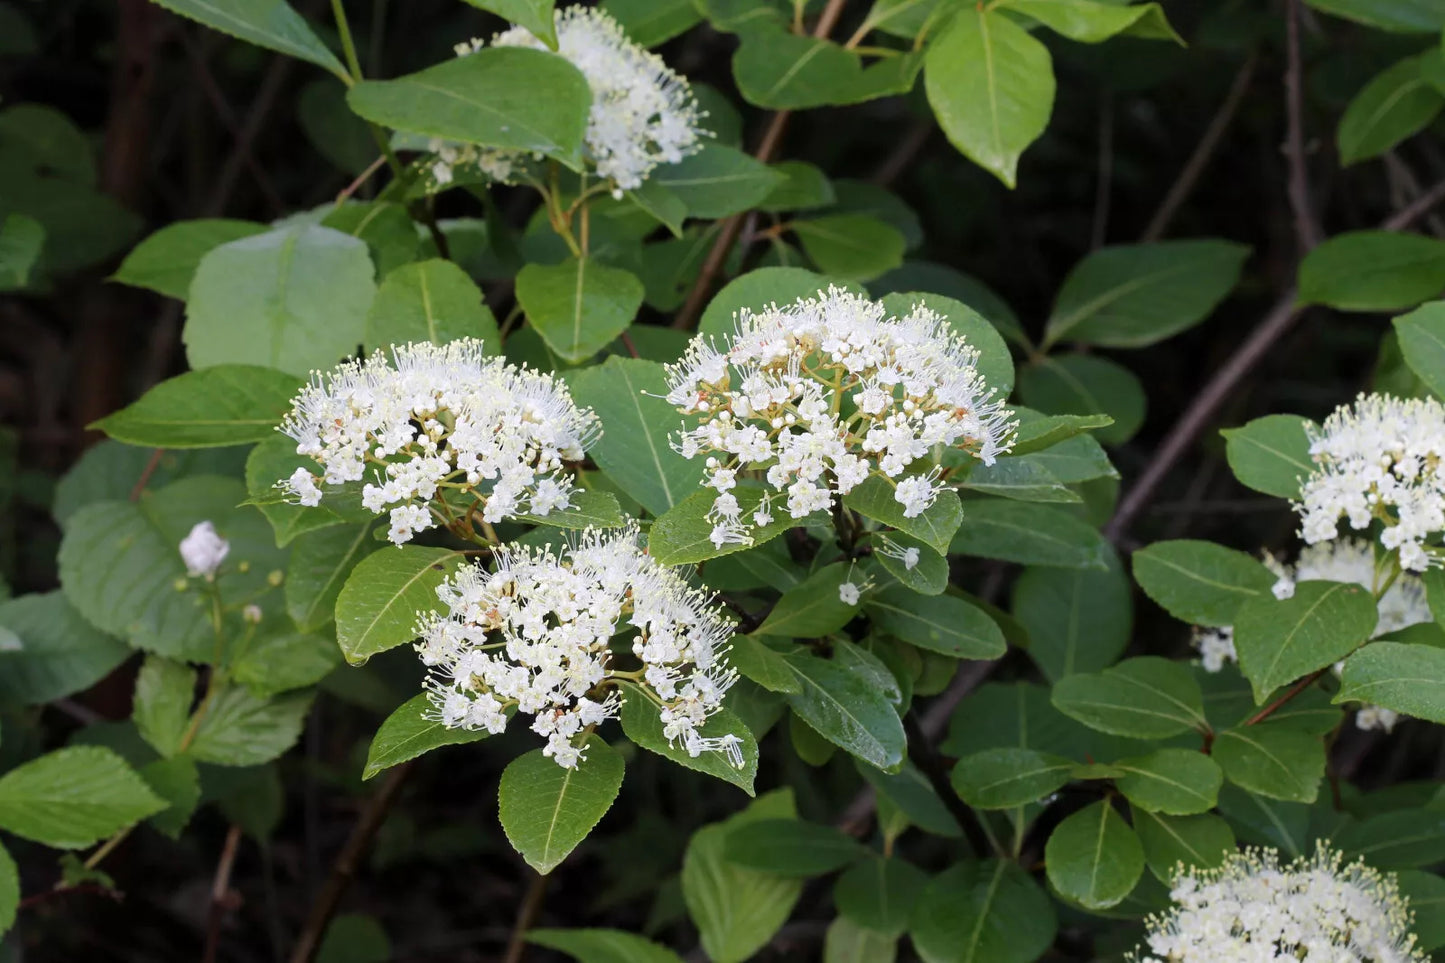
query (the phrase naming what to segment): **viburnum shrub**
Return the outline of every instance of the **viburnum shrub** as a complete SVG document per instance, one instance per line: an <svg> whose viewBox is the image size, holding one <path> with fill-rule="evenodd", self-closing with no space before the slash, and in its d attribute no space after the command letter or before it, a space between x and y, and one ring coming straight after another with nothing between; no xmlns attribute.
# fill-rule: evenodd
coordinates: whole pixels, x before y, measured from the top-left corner
<svg viewBox="0 0 1445 963"><path fill-rule="evenodd" d="M28 413L0 437L0 493L17 510L0 537L0 959L379 961L383 959L923 963L1423 963L1445 951L1445 406L1445 188L1439 117L1445 102L1444 5L1418 0L1129 3L1117 0L529 0L14 2L0 11L0 410Z"/></svg>

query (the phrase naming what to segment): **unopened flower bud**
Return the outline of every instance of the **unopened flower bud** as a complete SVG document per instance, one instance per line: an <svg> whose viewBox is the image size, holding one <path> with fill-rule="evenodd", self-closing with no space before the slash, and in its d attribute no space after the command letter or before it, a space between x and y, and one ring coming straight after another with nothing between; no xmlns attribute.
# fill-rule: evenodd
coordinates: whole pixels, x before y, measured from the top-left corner
<svg viewBox="0 0 1445 963"><path fill-rule="evenodd" d="M208 520L197 523L179 545L180 554L190 576L195 577L202 576L209 580L213 579L230 548L229 542L219 535L212 522Z"/></svg>

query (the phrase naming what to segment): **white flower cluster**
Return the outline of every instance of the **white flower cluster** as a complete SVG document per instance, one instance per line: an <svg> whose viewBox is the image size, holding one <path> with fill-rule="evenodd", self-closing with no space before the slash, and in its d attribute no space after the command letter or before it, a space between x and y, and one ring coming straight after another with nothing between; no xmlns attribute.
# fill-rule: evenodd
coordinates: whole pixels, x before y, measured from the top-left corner
<svg viewBox="0 0 1445 963"><path fill-rule="evenodd" d="M1292 598L1298 582L1317 580L1357 584L1373 591L1377 577L1373 544L1359 538L1345 538L1338 541L1304 547L1293 566L1283 564L1267 554L1264 562L1278 578L1271 590L1278 599ZM1420 623L1432 621L1423 583L1415 576L1401 574L1378 601L1379 618L1373 637L1378 637ZM1193 644L1199 652L1201 664L1207 672L1220 672L1224 663L1237 661L1232 626L1197 631ZM1366 704L1356 714L1356 725L1361 729L1391 730L1399 717L1395 711Z"/></svg>
<svg viewBox="0 0 1445 963"><path fill-rule="evenodd" d="M1411 915L1394 879L1358 862L1344 866L1340 856L1321 845L1314 856L1281 867L1277 851L1259 850L1233 854L1219 869L1180 871L1173 881L1171 909L1148 920L1147 956L1131 957L1141 963L1425 963L1429 957L1417 949L1410 931Z"/></svg>
<svg viewBox="0 0 1445 963"><path fill-rule="evenodd" d="M834 500L875 474L887 479L906 517L915 517L932 504L942 486L938 467L904 475L937 446L959 446L989 465L1012 445L1016 424L977 370L978 353L938 314L920 305L904 318L890 317L880 303L831 287L825 294L790 305L738 313L735 333L721 349L705 335L694 338L680 363L668 366L668 401L686 415L699 416L699 426L681 433L673 445L685 458L706 455L706 484L719 491L710 515L713 544L748 544L752 539L734 490L740 472L761 471L773 492L786 493L786 509L795 520L832 507ZM752 525L766 525L773 519L767 498L751 517Z"/></svg>
<svg viewBox="0 0 1445 963"><path fill-rule="evenodd" d="M338 485L371 477L362 490L362 505L376 513L389 512L391 541L399 545L456 509L464 515L480 503L482 519L488 524L519 514L543 515L569 507L572 488L564 463L579 460L599 430L591 409L578 410L566 386L549 375L506 364L502 358L488 357L481 341L465 339L440 346L422 342L378 352L363 362L347 362L324 376L316 374L295 400L279 429L297 441L297 452L315 459L323 469L320 477L302 467L279 485L301 504L315 506L323 499L320 484ZM444 491L464 500L459 510L451 499L430 506Z"/></svg>
<svg viewBox="0 0 1445 963"><path fill-rule="evenodd" d="M1445 530L1445 407L1433 399L1401 399L1379 394L1360 395L1352 406L1341 407L1328 417L1320 430L1310 430L1310 453L1317 470L1303 482L1299 500L1294 507L1302 516L1301 535L1309 545L1336 538L1340 516L1347 518L1352 529L1362 530L1378 519L1384 525L1379 540L1385 548L1398 551L1401 566L1410 571L1424 571L1432 561L1423 544L1428 535Z"/></svg>
<svg viewBox="0 0 1445 963"><path fill-rule="evenodd" d="M656 166L677 163L697 150L704 134L697 126L701 116L687 80L669 69L661 58L630 40L617 22L601 9L574 6L555 12L558 53L585 75L593 98L584 140L597 174L613 183L615 197L641 186ZM497 181L514 181L528 156L522 152L434 143L437 159L430 169L433 179L441 186L451 181L453 166L472 163ZM495 35L489 46L547 49L543 42L520 26ZM486 41L475 39L456 46L457 55L466 56L486 48Z"/></svg>
<svg viewBox="0 0 1445 963"><path fill-rule="evenodd" d="M533 716L532 730L548 739L544 753L566 769L578 765L585 730L619 714L620 700L615 680L631 679L658 708L665 738L695 757L706 751L722 751L739 768L743 763L737 736L703 737L698 730L719 707L736 674L725 659L732 630L703 592L690 588L673 570L658 563L638 547L636 526L612 532L586 531L575 546L561 553L512 545L494 551L495 571L489 572L479 563L464 568L436 590L447 611L422 615L417 650L431 670L427 685L438 721L449 727L503 731L508 706ZM634 672L617 669L610 643L614 634L635 631L629 648L641 665Z"/></svg>

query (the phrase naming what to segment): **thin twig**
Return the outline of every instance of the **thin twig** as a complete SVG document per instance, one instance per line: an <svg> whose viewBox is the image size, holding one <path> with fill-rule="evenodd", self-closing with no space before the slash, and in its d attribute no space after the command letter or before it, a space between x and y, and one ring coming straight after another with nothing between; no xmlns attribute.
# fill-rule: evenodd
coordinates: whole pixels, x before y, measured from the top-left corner
<svg viewBox="0 0 1445 963"><path fill-rule="evenodd" d="M382 787L367 804L335 862L325 886L312 906L305 924L291 954L290 963L312 963L319 949L326 930L344 894L412 768L412 762L406 762L392 769Z"/></svg>
<svg viewBox="0 0 1445 963"><path fill-rule="evenodd" d="M231 900L230 879L237 850L242 837L242 828L234 823L227 834L214 877L208 914L207 933L202 963L215 963L219 947L222 923Z"/></svg>
<svg viewBox="0 0 1445 963"><path fill-rule="evenodd" d="M1420 195L1415 200L1381 224L1381 230L1394 231L1402 230L1426 214L1438 204L1445 200L1445 181L1441 181Z"/></svg>
<svg viewBox="0 0 1445 963"><path fill-rule="evenodd" d="M380 155L363 171L337 195L335 202L339 206L350 197L376 172L387 163L386 155Z"/></svg>
<svg viewBox="0 0 1445 963"><path fill-rule="evenodd" d="M157 469L165 451L163 448L155 448L142 472L132 489L129 496L131 502L138 501L154 473Z"/></svg>
<svg viewBox="0 0 1445 963"><path fill-rule="evenodd" d="M671 326L675 329L686 330L694 326L712 292L713 286L742 230L746 213L736 213L723 221L721 231L704 261L683 305L677 313ZM787 110L774 112L754 154L754 158L766 164L771 161L779 149L791 112ZM846 0L829 0L811 34L816 38L825 39L840 17Z"/></svg>
<svg viewBox="0 0 1445 963"><path fill-rule="evenodd" d="M1322 233L1314 211L1309 185L1304 143L1302 89L1302 71L1299 30L1299 0L1286 0L1286 27L1287 67L1284 78L1286 97L1287 131L1286 152L1289 164L1288 195L1293 214L1295 234L1301 258L1320 242Z"/></svg>
<svg viewBox="0 0 1445 963"><path fill-rule="evenodd" d="M266 120L280 93L294 63L292 58L278 54L272 58L231 152L216 181L206 207L206 213L213 216L222 213L235 186L236 181L254 142L264 128Z"/></svg>
<svg viewBox="0 0 1445 963"><path fill-rule="evenodd" d="M1143 242L1154 242L1162 238L1177 211L1193 190L1203 172L1207 167L1238 110L1248 89L1259 59L1257 53L1251 53L1237 73L1224 100L1215 114L1198 144L1148 224L1141 238Z"/></svg>
<svg viewBox="0 0 1445 963"><path fill-rule="evenodd" d="M885 161L878 168L871 179L874 184L887 188L902 175L912 164L931 136L936 126L932 117L917 119Z"/></svg>
<svg viewBox="0 0 1445 963"><path fill-rule="evenodd" d="M516 918L502 963L521 963L526 944L526 934L532 927L540 911L549 876L533 873Z"/></svg>
<svg viewBox="0 0 1445 963"><path fill-rule="evenodd" d="M1264 721L1318 680L1331 666L1324 666L1294 684L1287 692L1252 716L1245 722L1245 726L1252 726Z"/></svg>

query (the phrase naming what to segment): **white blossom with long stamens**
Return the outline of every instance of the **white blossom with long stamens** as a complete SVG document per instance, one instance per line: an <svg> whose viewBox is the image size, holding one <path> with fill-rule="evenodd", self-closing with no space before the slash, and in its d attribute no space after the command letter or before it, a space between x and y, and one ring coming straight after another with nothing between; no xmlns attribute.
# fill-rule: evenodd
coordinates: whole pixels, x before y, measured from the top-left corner
<svg viewBox="0 0 1445 963"><path fill-rule="evenodd" d="M732 630L706 593L689 587L674 570L659 563L638 547L636 526L614 531L587 530L575 545L561 552L511 545L495 550L491 570L479 562L465 567L436 590L445 610L421 616L417 650L430 671L427 685L437 720L449 727L503 731L508 707L532 717L531 729L548 740L543 752L566 769L578 765L587 730L619 714L618 679L634 682L657 709L666 739L695 757L706 751L720 751L741 768L740 740L734 733L705 738L700 731L737 676L725 659ZM626 670L617 665L610 641L628 632L637 668Z"/></svg>
<svg viewBox="0 0 1445 963"><path fill-rule="evenodd" d="M445 518L446 511L482 506L481 517L488 524L521 514L544 515L569 506L573 489L567 463L578 461L600 432L593 412L576 407L566 386L552 376L507 364L501 357L488 357L482 341L465 339L439 346L423 342L379 351L362 362L348 362L324 375L317 373L296 399L279 429L297 442L297 452L316 461L321 474L300 467L280 485L299 505L320 505L324 486L364 481L362 504L372 512L389 515L391 540L399 545ZM447 492L446 503L433 502Z"/></svg>
<svg viewBox="0 0 1445 963"><path fill-rule="evenodd" d="M719 491L712 508L713 544L749 543L751 526L762 522L743 517L734 489L740 472L759 473L795 520L832 507L835 500L873 475L887 479L906 518L925 512L944 485L930 454L939 446L961 448L988 465L1011 447L1017 424L978 371L978 352L939 315L920 304L904 317L891 317L880 303L832 287L817 297L737 314L735 334L720 346L708 336L694 337L681 361L668 367L668 401L698 423L677 435L673 446L685 457L706 457L705 484ZM767 502L761 511L772 518Z"/></svg>

